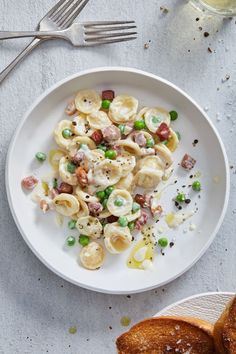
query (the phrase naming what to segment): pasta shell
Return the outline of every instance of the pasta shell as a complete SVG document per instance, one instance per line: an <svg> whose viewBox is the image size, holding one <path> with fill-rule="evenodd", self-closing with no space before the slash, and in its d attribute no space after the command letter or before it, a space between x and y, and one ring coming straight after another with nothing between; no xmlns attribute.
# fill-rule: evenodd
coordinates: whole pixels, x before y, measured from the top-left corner
<svg viewBox="0 0 236 354"><path fill-rule="evenodd" d="M137 162L135 171L137 171L144 167L146 167L150 168L163 170L165 167L165 165L161 159L157 156L153 155L154 156L147 156L141 159Z"/></svg>
<svg viewBox="0 0 236 354"><path fill-rule="evenodd" d="M170 138L169 138L167 143L166 145L168 149L172 152L174 152L177 148L179 144L179 140L177 135L170 127Z"/></svg>
<svg viewBox="0 0 236 354"><path fill-rule="evenodd" d="M116 184L119 180L121 176L121 168L119 163L117 162L106 159L98 163L94 168L94 172L93 177L96 185L101 186L105 186L103 187L110 186Z"/></svg>
<svg viewBox="0 0 236 354"><path fill-rule="evenodd" d="M132 209L133 200L129 192L125 190L119 189L115 189L110 195L107 202L107 208L113 216L122 216L130 213ZM124 203L120 206L116 206L115 203L115 202L118 198L120 200Z"/></svg>
<svg viewBox="0 0 236 354"><path fill-rule="evenodd" d="M75 196L69 194L63 193L61 194L60 194L53 199L53 204L55 208L56 211L64 216L71 216L78 213L80 209L80 204L78 200Z"/></svg>
<svg viewBox="0 0 236 354"><path fill-rule="evenodd" d="M68 156L67 156L60 158L59 167L59 174L62 180L62 181L74 186L77 185L78 185L78 180L75 173L71 173L67 170L67 166L69 162L70 161Z"/></svg>
<svg viewBox="0 0 236 354"><path fill-rule="evenodd" d="M79 136L70 141L70 142L68 146L69 155L73 157L77 152L80 148L81 144L87 145L89 149L94 150L92 149L96 149L96 145L93 140L88 137L83 136Z"/></svg>
<svg viewBox="0 0 236 354"><path fill-rule="evenodd" d="M147 110L145 114L144 113L145 119L145 123L147 127L151 132L155 133L160 125L162 123L166 123L169 127L170 123L170 117L169 113L161 108L152 108L148 110Z"/></svg>
<svg viewBox="0 0 236 354"><path fill-rule="evenodd" d="M128 227L122 227L117 223L113 223L111 224L107 224L104 228L104 237L105 235L104 243L106 248L110 253L114 254L118 254L123 252L127 249L128 249L131 243L132 239L132 237L130 231Z"/></svg>
<svg viewBox="0 0 236 354"><path fill-rule="evenodd" d="M136 161L135 157L128 153L125 152L121 155L117 157L116 162L118 162L120 164L122 172L122 176L124 177L131 173L135 166L136 162Z"/></svg>
<svg viewBox="0 0 236 354"><path fill-rule="evenodd" d="M137 211L137 212L129 214L130 215L126 215L128 222L131 222L137 219L141 216L141 209Z"/></svg>
<svg viewBox="0 0 236 354"><path fill-rule="evenodd" d="M89 216L89 210L87 204L82 200L78 198L80 205L80 209L78 213L76 214L77 218L78 219L84 216Z"/></svg>
<svg viewBox="0 0 236 354"><path fill-rule="evenodd" d="M89 236L92 239L97 239L101 237L102 231L103 229L101 224L98 218L91 216L86 216L79 218L77 221L76 226L80 233L81 234Z"/></svg>
<svg viewBox="0 0 236 354"><path fill-rule="evenodd" d="M54 131L54 137L57 144L60 147L67 150L72 140L72 138L69 138L67 139L63 137L62 133L64 129L68 129L72 130L72 122L68 120L61 120L57 125Z"/></svg>
<svg viewBox="0 0 236 354"><path fill-rule="evenodd" d="M65 154L63 151L59 150L50 150L49 155L49 162L52 167L55 171L58 171L59 167L59 163L61 158L66 155Z"/></svg>
<svg viewBox="0 0 236 354"><path fill-rule="evenodd" d="M94 132L95 130L91 128L87 119L85 115L80 113L80 115L74 118L72 122L72 132L77 135L82 136L86 136L90 137Z"/></svg>
<svg viewBox="0 0 236 354"><path fill-rule="evenodd" d="M134 189L135 185L134 184L134 177L132 173L130 173L126 176L121 178L118 183L116 183L115 187L119 189L124 189L130 192Z"/></svg>
<svg viewBox="0 0 236 354"><path fill-rule="evenodd" d="M75 190L75 194L77 195L78 199L84 201L88 203L90 202L95 203L96 203L100 200L96 197L94 196L92 196L89 194L81 190L80 186L77 186Z"/></svg>
<svg viewBox="0 0 236 354"><path fill-rule="evenodd" d="M75 105L78 111L86 114L90 114L97 111L101 108L101 105L102 101L100 97L95 90L82 90L80 91L79 91L75 98Z"/></svg>
<svg viewBox="0 0 236 354"><path fill-rule="evenodd" d="M102 130L102 129L107 127L111 125L112 125L112 123L108 116L105 112L101 111L96 111L98 112L94 112L87 117L87 119L89 123L91 128L96 129Z"/></svg>
<svg viewBox="0 0 236 354"><path fill-rule="evenodd" d="M103 265L105 257L105 253L103 247L99 243L95 242L91 242L86 246L81 249L79 257L81 262L84 267L90 270L94 270L99 268Z"/></svg>
<svg viewBox="0 0 236 354"><path fill-rule="evenodd" d="M115 98L112 102L110 106L109 112L109 116L112 121L116 123L124 123L134 119L134 115L137 113L138 105L138 100L132 96L120 95Z"/></svg>
<svg viewBox="0 0 236 354"><path fill-rule="evenodd" d="M129 153L130 154L134 156L138 156L141 155L141 150L138 144L130 140L126 140L128 139L124 140L120 140L115 143L120 146L124 149L124 151Z"/></svg>
<svg viewBox="0 0 236 354"><path fill-rule="evenodd" d="M155 188L159 183L161 180L163 175L163 171L161 170L156 170L152 168L147 167L143 167L135 176L135 181L137 186L147 189L151 188Z"/></svg>
<svg viewBox="0 0 236 354"><path fill-rule="evenodd" d="M141 109L136 116L136 120L139 120L144 119L144 116L146 112L150 109L149 107L145 107Z"/></svg>
<svg viewBox="0 0 236 354"><path fill-rule="evenodd" d="M165 165L165 168L167 168L171 166L173 162L173 158L171 153L170 151L164 144L160 143L156 145L155 144L154 148L156 152L156 155L161 158Z"/></svg>

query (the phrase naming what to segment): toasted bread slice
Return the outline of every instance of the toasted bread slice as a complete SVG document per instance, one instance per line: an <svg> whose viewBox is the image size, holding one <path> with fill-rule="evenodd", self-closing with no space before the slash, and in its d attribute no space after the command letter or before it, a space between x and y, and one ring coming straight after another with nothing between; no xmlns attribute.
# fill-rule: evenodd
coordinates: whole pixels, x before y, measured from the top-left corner
<svg viewBox="0 0 236 354"><path fill-rule="evenodd" d="M215 353L213 335L213 326L209 323L205 321L192 318L182 317L158 317L145 320L135 325L127 332L121 335L116 341L117 349L119 354L161 354L168 353L205 354L211 354Z"/></svg>
<svg viewBox="0 0 236 354"><path fill-rule="evenodd" d="M236 296L228 305L215 325L214 328L213 334L215 342L215 345L218 353L223 354L236 354Z"/></svg>

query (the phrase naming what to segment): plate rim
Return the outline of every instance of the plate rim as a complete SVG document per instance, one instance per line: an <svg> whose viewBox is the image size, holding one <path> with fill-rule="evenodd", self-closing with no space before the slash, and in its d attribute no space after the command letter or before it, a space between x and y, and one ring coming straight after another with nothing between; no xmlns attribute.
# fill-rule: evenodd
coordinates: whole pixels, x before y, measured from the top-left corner
<svg viewBox="0 0 236 354"><path fill-rule="evenodd" d="M171 82L154 74L139 69L120 66L106 66L104 67L99 67L83 70L69 76L57 82L51 86L37 98L30 106L19 123L12 137L9 145L6 159L5 178L5 185L8 203L15 223L23 238L26 243L31 250L46 267L65 280L77 286L90 290L101 293L122 295L123 294L130 294L143 292L160 287L173 281L181 276L196 264L196 263L204 254L210 246L215 238L221 226L226 213L229 200L230 188L230 176L228 159L223 142L217 130L206 113L193 98L183 90ZM183 96L200 111L213 131L220 145L223 156L226 175L226 182L225 186L226 190L222 211L217 223L204 247L201 250L188 266L184 268L181 272L158 284L145 287L141 287L137 289L129 291L125 290L112 290L100 287L99 288L84 284L74 280L59 271L45 260L32 245L23 230L19 222L12 203L8 175L9 177L9 168L12 152L21 129L28 117L39 103L52 92L64 84L72 80L82 76L99 72L106 72L104 71L124 72L128 72L141 75L158 81L172 88Z"/></svg>
<svg viewBox="0 0 236 354"><path fill-rule="evenodd" d="M217 292L208 292L200 293L184 298L173 303L165 307L161 310L156 313L153 317L166 316L172 316L170 315L165 315L164 312L169 311L174 307L183 304L188 301L191 300L198 298L202 298L207 296L216 295L230 295L235 296L236 294L236 293L232 292L219 292L215 291Z"/></svg>

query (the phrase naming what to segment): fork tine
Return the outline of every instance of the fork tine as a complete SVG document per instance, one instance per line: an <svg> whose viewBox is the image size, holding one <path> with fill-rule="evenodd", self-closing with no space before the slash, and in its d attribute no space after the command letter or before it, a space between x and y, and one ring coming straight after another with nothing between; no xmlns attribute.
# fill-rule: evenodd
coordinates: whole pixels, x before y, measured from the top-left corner
<svg viewBox="0 0 236 354"><path fill-rule="evenodd" d="M95 42L86 42L86 46L94 46L106 44L122 42L126 41L130 41L138 38L136 37L125 37L127 38L122 38L110 40L99 40Z"/></svg>
<svg viewBox="0 0 236 354"><path fill-rule="evenodd" d="M52 20L57 23L58 19L59 21L60 19L64 14L65 10L70 7L74 0L66 0L64 5L57 10L55 14L54 13L52 17L51 18Z"/></svg>
<svg viewBox="0 0 236 354"><path fill-rule="evenodd" d="M105 40L109 38L124 37L131 35L132 36L137 34L137 32L118 32L120 33L104 34L103 34L95 36L87 36L85 39L85 41L90 41Z"/></svg>
<svg viewBox="0 0 236 354"><path fill-rule="evenodd" d="M74 20L86 5L87 4L89 0L83 0L78 3L77 3L70 8L67 12L62 19L60 23L60 26L63 28L68 27L72 24Z"/></svg>
<svg viewBox="0 0 236 354"><path fill-rule="evenodd" d="M84 22L83 25L85 27L90 27L99 26L114 25L135 24L135 21L99 21L93 22L95 21L92 21L88 22Z"/></svg>
<svg viewBox="0 0 236 354"><path fill-rule="evenodd" d="M56 4L54 4L56 5L52 7L46 15L45 17L49 17L50 19L51 15L52 15L57 12L57 11L62 5L68 1L69 0L61 0Z"/></svg>
<svg viewBox="0 0 236 354"><path fill-rule="evenodd" d="M90 30L86 30L84 31L85 35L89 35L102 33L116 31L132 29L137 28L137 26L118 26L120 27L114 26L115 27L109 26L111 27L107 27L98 29Z"/></svg>

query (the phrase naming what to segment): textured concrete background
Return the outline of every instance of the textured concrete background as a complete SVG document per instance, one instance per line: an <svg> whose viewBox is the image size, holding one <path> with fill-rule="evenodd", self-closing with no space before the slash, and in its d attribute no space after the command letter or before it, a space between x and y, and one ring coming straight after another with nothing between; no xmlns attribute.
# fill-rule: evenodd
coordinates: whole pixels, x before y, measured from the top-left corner
<svg viewBox="0 0 236 354"><path fill-rule="evenodd" d="M235 19L227 20L205 17L181 0L109 0L90 0L89 4L83 12L81 19L135 19L139 27L139 39L132 43L82 50L72 48L68 43L57 41L45 43L35 50L0 87L0 139L1 163L0 191L1 199L0 226L1 230L0 263L0 310L1 320L0 343L0 353L8 354L21 353L43 353L110 354L115 352L113 339L125 329L120 324L120 318L124 315L130 316L132 323L152 315L165 306L177 300L200 292L215 291L236 291L235 262L235 226L236 206L235 189L236 141L235 137L236 107L236 28ZM203 257L193 268L180 278L165 287L129 297L104 295L95 293L78 288L62 280L42 265L25 244L14 223L8 207L4 183L4 170L6 153L12 135L23 114L32 102L46 89L59 80L82 69L105 65L121 65L139 68L159 75L177 84L207 109L212 120L218 129L227 149L230 165L234 166L231 170L231 196L227 214L223 224L213 244ZM54 0L29 1L25 0L0 0L0 30L33 29L38 21L55 2ZM3 68L20 50L28 40L15 40L0 42L0 67ZM68 330L72 325L77 327L77 334L69 334ZM164 15L159 9L163 5L171 10ZM144 49L144 44L151 40L149 49ZM229 81L224 82L225 75L230 75ZM204 38L204 32L209 32L209 36ZM211 47L212 53L207 50Z"/></svg>

